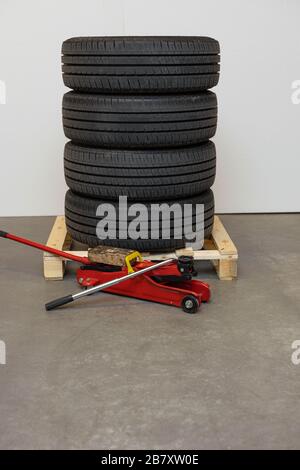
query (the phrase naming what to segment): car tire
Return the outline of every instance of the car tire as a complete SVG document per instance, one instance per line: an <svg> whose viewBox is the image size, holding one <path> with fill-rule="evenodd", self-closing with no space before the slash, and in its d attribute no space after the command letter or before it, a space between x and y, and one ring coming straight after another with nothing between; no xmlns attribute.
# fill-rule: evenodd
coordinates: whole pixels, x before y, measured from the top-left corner
<svg viewBox="0 0 300 470"><path fill-rule="evenodd" d="M72 191L91 197L107 199L117 199L121 195L126 196L131 200L160 200L182 198L195 195L207 190L213 185L216 172L216 152L214 143L210 141L197 146L160 150L147 149L141 150L122 150L86 147L69 142L65 145L64 160L65 179L68 186Z"/></svg>
<svg viewBox="0 0 300 470"><path fill-rule="evenodd" d="M62 46L62 63L63 79L66 86L72 89L83 92L106 93L167 93L192 92L204 90L214 87L218 83L219 73L220 50L218 41L208 37L124 37L120 38L108 37L79 37L66 40Z"/></svg>

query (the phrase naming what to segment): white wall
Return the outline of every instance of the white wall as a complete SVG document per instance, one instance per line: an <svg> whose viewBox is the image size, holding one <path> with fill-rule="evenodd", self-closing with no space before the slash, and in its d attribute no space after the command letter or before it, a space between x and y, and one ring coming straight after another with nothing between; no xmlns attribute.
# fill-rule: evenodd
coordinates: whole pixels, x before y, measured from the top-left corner
<svg viewBox="0 0 300 470"><path fill-rule="evenodd" d="M299 133L300 105L291 104L292 82L300 78L300 2L295 0L76 0L0 0L0 79L6 83L6 104L0 104L1 199L0 215L54 215L63 212L65 186L63 174L63 148L65 140L61 122L61 99L65 89L62 82L60 67L60 50L62 41L70 36L93 35L204 35L215 37L221 43L221 78L216 90L219 102L219 122L215 141L218 153L218 176L214 186L218 212L261 212L300 211L300 166Z"/></svg>

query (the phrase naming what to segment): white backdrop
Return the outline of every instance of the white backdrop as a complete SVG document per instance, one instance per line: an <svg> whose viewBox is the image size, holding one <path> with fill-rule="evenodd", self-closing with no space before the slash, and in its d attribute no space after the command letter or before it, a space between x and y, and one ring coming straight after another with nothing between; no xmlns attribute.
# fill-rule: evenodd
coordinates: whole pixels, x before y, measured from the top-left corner
<svg viewBox="0 0 300 470"><path fill-rule="evenodd" d="M0 215L55 215L63 212L64 195L66 188L63 175L63 147L66 140L63 134L61 119L61 102L63 93L67 91L61 79L60 51L63 40L71 36L94 35L205 35L218 39L221 46L221 77L219 85L214 89L218 96L219 112L218 130L215 139L218 155L217 179L214 187L218 212L287 212L300 211L300 153L299 138L300 104L292 104L292 83L300 79L300 2L296 0L57 0L0 0L0 78L2 87L0 110L1 205ZM6 98L4 102L4 82L6 89ZM294 101L298 102L297 96L295 91Z"/></svg>

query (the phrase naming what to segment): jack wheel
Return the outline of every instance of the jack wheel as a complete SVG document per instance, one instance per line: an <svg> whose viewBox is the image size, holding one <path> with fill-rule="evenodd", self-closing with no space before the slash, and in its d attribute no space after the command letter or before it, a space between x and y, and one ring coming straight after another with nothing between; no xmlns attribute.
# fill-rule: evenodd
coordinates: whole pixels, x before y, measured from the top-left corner
<svg viewBox="0 0 300 470"><path fill-rule="evenodd" d="M182 301L182 308L184 312L188 313L193 314L197 312L199 308L199 303L196 297L192 295L187 295L189 296L184 297Z"/></svg>

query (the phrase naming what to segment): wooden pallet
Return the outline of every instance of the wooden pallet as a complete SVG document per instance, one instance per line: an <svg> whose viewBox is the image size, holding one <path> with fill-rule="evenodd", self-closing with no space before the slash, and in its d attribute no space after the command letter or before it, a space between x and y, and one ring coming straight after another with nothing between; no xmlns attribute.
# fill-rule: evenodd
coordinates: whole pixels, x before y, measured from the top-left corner
<svg viewBox="0 0 300 470"><path fill-rule="evenodd" d="M237 265L238 253L236 248L223 225L219 217L215 215L213 230L210 239L204 241L204 249L200 250L194 250L190 248L181 249L171 253L153 254L147 253L143 253L144 259L161 260L169 258L175 258L181 255L193 255L196 261L207 260L211 261L218 275L221 280L234 280L237 276ZM70 236L67 231L64 216L57 216L46 245L65 251L71 251L72 241ZM44 252L43 258L44 272L45 279L50 280L62 280L64 275L66 260L60 257ZM71 252L80 256L87 256L87 251L73 251Z"/></svg>

